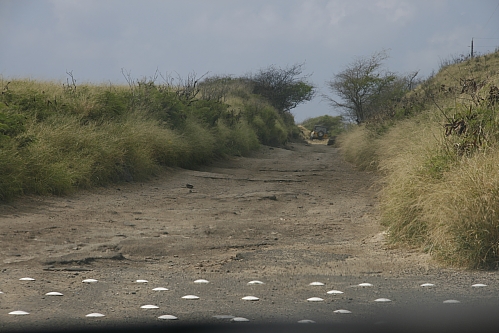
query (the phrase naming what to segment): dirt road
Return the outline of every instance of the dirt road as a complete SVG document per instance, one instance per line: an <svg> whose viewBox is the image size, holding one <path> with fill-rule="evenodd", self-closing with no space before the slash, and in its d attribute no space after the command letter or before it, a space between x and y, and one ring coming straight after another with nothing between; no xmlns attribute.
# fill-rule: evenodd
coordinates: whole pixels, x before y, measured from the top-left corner
<svg viewBox="0 0 499 333"><path fill-rule="evenodd" d="M377 222L376 175L358 171L342 160L336 148L324 145L292 144L287 149L263 147L251 157L221 161L199 170L171 170L149 182L120 184L63 197L29 197L0 206L0 324L0 330L20 330L51 327L96 327L132 324L168 326L183 323L213 323L228 322L235 316L259 323L295 323L301 320L311 320L318 323L341 323L375 319L378 313L388 314L403 307L427 309L440 307L446 300L459 300L459 304L444 305L451 307L483 305L497 306L499 282L496 272L470 272L439 268L425 255L405 249L390 248L385 243L383 230ZM178 320L157 319L162 315L174 315ZM199 300L183 300L184 295L197 295ZM103 313L105 317L87 318L89 313ZM17 310L27 311L29 315L8 314ZM60 292L64 296L46 296L46 292ZM259 297L257 301L241 300L246 296ZM144 305L156 305L158 309L140 309ZM259 280L265 284L247 285L251 280ZM84 279L97 279L97 283L83 283ZM333 289L344 292L340 294L326 294ZM323 301L306 301L312 297L321 297ZM350 314L335 313L341 309L350 310ZM210 283L193 283L198 279L206 279ZM167 291L153 291L154 287L165 287ZM471 287L476 283L483 283L488 287ZM360 287L359 283L371 283L371 287ZM433 283L434 287L420 287L424 283ZM389 302L374 302L380 298L388 298ZM28 276L35 281L19 281ZM313 286L311 282L321 282L325 285Z"/></svg>

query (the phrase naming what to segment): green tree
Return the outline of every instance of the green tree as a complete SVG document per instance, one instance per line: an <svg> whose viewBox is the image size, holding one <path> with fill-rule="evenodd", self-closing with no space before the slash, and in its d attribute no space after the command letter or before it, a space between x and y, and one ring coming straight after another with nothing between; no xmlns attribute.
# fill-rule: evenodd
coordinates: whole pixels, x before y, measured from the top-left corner
<svg viewBox="0 0 499 333"><path fill-rule="evenodd" d="M313 130L315 125L321 125L326 127L330 135L337 135L341 133L344 129L345 124L343 122L343 117L337 116L324 115L319 117L309 118L305 119L302 123L302 125L309 130Z"/></svg>
<svg viewBox="0 0 499 333"><path fill-rule="evenodd" d="M370 57L356 59L342 71L334 75L333 79L326 82L331 92L340 97L339 101L327 95L322 96L335 108L343 109L343 114L351 120L361 123L367 120L375 113L378 108L376 106L380 104L379 96L384 95L391 91L397 81L397 76L389 72L383 71L382 64L388 57L385 51L373 53Z"/></svg>
<svg viewBox="0 0 499 333"><path fill-rule="evenodd" d="M253 87L253 93L263 97L281 114L288 112L300 104L311 100L315 94L315 87L306 81L309 76L302 76L303 68L304 64L297 64L284 68L280 68L272 65L267 68L260 69L258 73L248 78Z"/></svg>

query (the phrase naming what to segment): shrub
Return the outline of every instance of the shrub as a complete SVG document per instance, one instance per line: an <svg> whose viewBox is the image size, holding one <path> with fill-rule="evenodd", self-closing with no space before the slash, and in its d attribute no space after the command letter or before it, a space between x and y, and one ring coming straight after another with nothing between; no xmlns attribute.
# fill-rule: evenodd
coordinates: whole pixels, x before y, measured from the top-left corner
<svg viewBox="0 0 499 333"><path fill-rule="evenodd" d="M326 127L328 131L331 136L336 136L343 132L345 128L345 124L343 122L343 117L339 116L334 117L327 115L317 117L305 119L301 124L306 128L311 131L313 130L315 125L321 125Z"/></svg>
<svg viewBox="0 0 499 333"><path fill-rule="evenodd" d="M491 56L485 59L458 61L442 66L441 71L404 98L414 104L400 111L403 116L377 120L340 136L339 141L345 158L362 168L376 165L381 177L380 207L382 224L387 228L389 239L393 243L419 247L445 264L473 268L496 268L499 261L499 214L496 209L499 205L499 138L497 109L494 94L499 83L497 58ZM416 112L407 112L415 106Z"/></svg>
<svg viewBox="0 0 499 333"><path fill-rule="evenodd" d="M123 181L142 180L161 171L163 166L176 166L193 168L217 158L247 154L261 143L276 145L285 143L295 130L294 120L291 114L285 113L281 115L260 96L251 93L251 88L244 79L225 79L206 82L202 98L198 98L197 82L192 75L178 88L170 82L161 85L155 84L155 79L135 81L128 78L129 87L117 86L77 85L70 72L70 79L64 84L26 80L13 80L6 84L0 76L0 81L4 87L0 99L0 200L8 200L22 194L65 194L80 188L85 188Z"/></svg>
<svg viewBox="0 0 499 333"><path fill-rule="evenodd" d="M424 213L424 217L428 222L430 230L426 247L437 259L448 264L470 268L496 268L499 261L499 211L494 207L499 207L499 168L497 162L499 158L499 150L495 148L487 154L478 154L470 158L463 158L447 172L441 182L435 183L428 192Z"/></svg>
<svg viewBox="0 0 499 333"><path fill-rule="evenodd" d="M341 135L336 139L340 146L340 150L345 159L349 162L354 164L361 170L370 170L372 171L377 170L379 160L378 155L378 143L375 135L367 130L364 125L356 126Z"/></svg>

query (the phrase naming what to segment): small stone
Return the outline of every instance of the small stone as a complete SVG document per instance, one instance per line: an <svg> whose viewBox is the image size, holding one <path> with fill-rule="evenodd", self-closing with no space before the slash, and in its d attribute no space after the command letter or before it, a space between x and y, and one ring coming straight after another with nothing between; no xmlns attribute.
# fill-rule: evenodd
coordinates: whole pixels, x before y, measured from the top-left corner
<svg viewBox="0 0 499 333"><path fill-rule="evenodd" d="M248 322L249 320L249 319L242 317L235 317L231 319L231 321L238 322Z"/></svg>
<svg viewBox="0 0 499 333"><path fill-rule="evenodd" d="M104 317L106 315L99 313L89 313L91 314L87 314L86 317L92 317L96 318L100 317Z"/></svg>
<svg viewBox="0 0 499 333"><path fill-rule="evenodd" d="M488 285L482 284L473 284L472 287L476 288L485 287Z"/></svg>
<svg viewBox="0 0 499 333"><path fill-rule="evenodd" d="M158 287L151 290L155 291L168 291L169 289L162 287Z"/></svg>
<svg viewBox="0 0 499 333"><path fill-rule="evenodd" d="M158 319L167 320L175 320L179 319L175 316L171 315L161 315L163 316L159 316Z"/></svg>
<svg viewBox="0 0 499 333"><path fill-rule="evenodd" d="M374 301L376 302L391 302L391 300L386 298L379 298Z"/></svg>
<svg viewBox="0 0 499 333"><path fill-rule="evenodd" d="M424 287L431 287L436 286L434 284L430 283L426 283L422 284L419 286Z"/></svg>
<svg viewBox="0 0 499 333"><path fill-rule="evenodd" d="M364 287L369 287L374 286L372 284L368 283L361 283L357 286Z"/></svg>
<svg viewBox="0 0 499 333"><path fill-rule="evenodd" d="M321 282L313 282L308 285L312 286L324 286L325 284Z"/></svg>
<svg viewBox="0 0 499 333"><path fill-rule="evenodd" d="M182 298L188 300L198 300L199 298L198 296L194 295L185 295L187 296L183 296Z"/></svg>
<svg viewBox="0 0 499 333"><path fill-rule="evenodd" d="M235 318L235 316L229 315L217 315L213 316L214 318L219 319L231 319Z"/></svg>
<svg viewBox="0 0 499 333"><path fill-rule="evenodd" d="M158 309L159 307L155 305L144 305L139 308L143 309Z"/></svg>
<svg viewBox="0 0 499 333"><path fill-rule="evenodd" d="M199 284L208 284L209 282L208 280L202 279L197 279L199 280L195 280L194 283Z"/></svg>
<svg viewBox="0 0 499 333"><path fill-rule="evenodd" d="M59 292L49 292L44 295L48 296L63 296L63 294Z"/></svg>
<svg viewBox="0 0 499 333"><path fill-rule="evenodd" d="M456 304L461 302L457 300L456 300L447 300L442 303L447 304Z"/></svg>
<svg viewBox="0 0 499 333"><path fill-rule="evenodd" d="M95 279L94 279L86 279L81 282L86 283L95 283L99 281Z"/></svg>
<svg viewBox="0 0 499 333"><path fill-rule="evenodd" d="M298 321L298 323L305 324L315 323L315 321L307 319L302 320Z"/></svg>
<svg viewBox="0 0 499 333"><path fill-rule="evenodd" d="M252 296L246 296L242 298L242 300L253 301L258 301L259 299L258 297Z"/></svg>
<svg viewBox="0 0 499 333"><path fill-rule="evenodd" d="M135 281L137 282L135 283L148 283L148 280L139 279Z"/></svg>
<svg viewBox="0 0 499 333"><path fill-rule="evenodd" d="M337 310L333 311L334 313L345 314L351 314L352 312L348 310L342 309Z"/></svg>
<svg viewBox="0 0 499 333"><path fill-rule="evenodd" d="M19 311L13 311L8 314L12 315L29 315L29 313L28 312L17 310Z"/></svg>
<svg viewBox="0 0 499 333"><path fill-rule="evenodd" d="M343 292L338 290L331 290L326 293L328 294L343 294Z"/></svg>
<svg viewBox="0 0 499 333"><path fill-rule="evenodd" d="M27 277L25 277L23 278L18 279L21 281L35 281L35 279L33 278Z"/></svg>
<svg viewBox="0 0 499 333"><path fill-rule="evenodd" d="M321 302L325 300L319 297L310 297L312 298L308 298L307 301L312 302Z"/></svg>
<svg viewBox="0 0 499 333"><path fill-rule="evenodd" d="M254 280L249 282L248 281L248 285L259 285L264 284L262 281Z"/></svg>

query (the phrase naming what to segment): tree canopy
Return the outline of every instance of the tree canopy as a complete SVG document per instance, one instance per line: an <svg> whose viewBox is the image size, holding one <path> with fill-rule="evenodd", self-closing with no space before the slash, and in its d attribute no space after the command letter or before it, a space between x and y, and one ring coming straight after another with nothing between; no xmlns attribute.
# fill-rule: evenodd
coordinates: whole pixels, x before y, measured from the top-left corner
<svg viewBox="0 0 499 333"><path fill-rule="evenodd" d="M343 109L345 116L350 119L359 123L363 122L372 116L377 110L376 106L380 104L380 96L389 95L399 83L397 76L392 73L382 70L382 64L388 57L385 51L375 53L368 57L356 59L342 71L334 75L333 79L326 82L331 92L340 97L339 101L327 95L322 96L334 107Z"/></svg>
<svg viewBox="0 0 499 333"><path fill-rule="evenodd" d="M306 119L300 124L309 130L313 130L315 125L321 125L326 127L330 135L337 135L343 131L345 127L345 125L341 116L322 115L322 116L311 118Z"/></svg>
<svg viewBox="0 0 499 333"><path fill-rule="evenodd" d="M248 78L253 85L253 93L257 94L265 98L280 113L288 112L300 104L311 100L315 94L315 87L307 81L308 76L302 76L304 63L281 68L274 65L261 69L255 74Z"/></svg>

